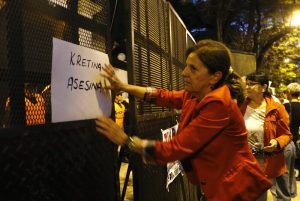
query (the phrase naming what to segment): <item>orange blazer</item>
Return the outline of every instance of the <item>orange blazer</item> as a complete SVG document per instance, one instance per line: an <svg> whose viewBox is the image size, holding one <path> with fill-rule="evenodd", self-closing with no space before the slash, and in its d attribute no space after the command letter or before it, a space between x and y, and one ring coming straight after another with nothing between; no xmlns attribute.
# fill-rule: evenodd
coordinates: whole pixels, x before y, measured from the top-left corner
<svg viewBox="0 0 300 201"><path fill-rule="evenodd" d="M266 175L270 178L274 178L284 174L286 171L286 165L284 157L283 148L291 141L292 135L289 129L289 118L288 114L285 109L284 106L276 102L270 97L265 97L266 103L266 111L264 127L264 146L268 146L271 139L276 139L278 142L280 147L270 156L265 156L264 161L264 171ZM247 106L250 101L248 98L241 106L241 111L244 116Z"/></svg>
<svg viewBox="0 0 300 201"><path fill-rule="evenodd" d="M232 101L229 90L226 85L214 90L208 94L200 101L193 97L187 91L175 91L157 90L155 95L157 105L177 108L182 110L181 118L179 124L178 134L174 136L172 140L168 142L156 142L154 147L147 148L147 152L159 163L165 163L176 160L181 160L188 177L191 182L197 185L201 184L203 190L209 201L231 201L236 200L251 201L255 200L264 192L271 187L271 182L265 176L256 160L250 151L247 139L247 133L243 117L237 105Z"/></svg>

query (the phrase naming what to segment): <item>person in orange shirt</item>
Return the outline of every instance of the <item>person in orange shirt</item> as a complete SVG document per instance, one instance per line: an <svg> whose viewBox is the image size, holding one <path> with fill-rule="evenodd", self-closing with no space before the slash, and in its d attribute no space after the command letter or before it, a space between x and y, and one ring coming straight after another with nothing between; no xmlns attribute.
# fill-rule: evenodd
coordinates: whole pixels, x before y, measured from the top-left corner
<svg viewBox="0 0 300 201"><path fill-rule="evenodd" d="M177 134L170 141L165 142L142 139L136 136L128 137L110 118L100 117L96 119L96 130L118 145L125 146L142 155L144 161L165 164L176 160L180 160L190 182L199 187L198 200L221 201L234 201L238 200L253 201L257 199L272 186L271 182L264 174L250 150L247 139L247 132L243 117L237 105L231 97L227 83L230 76L231 56L230 50L222 43L211 40L203 40L187 50L186 65L182 73L185 85L184 91L172 91L148 87L142 87L121 82L116 76L112 65L106 65L104 77L112 84L107 88L124 91L160 106L170 107L182 110Z"/></svg>
<svg viewBox="0 0 300 201"><path fill-rule="evenodd" d="M26 126L27 125L32 125L45 124L45 103L44 98L40 94L35 91L33 86L29 83L25 83L24 87L25 89L25 100L24 98L25 104ZM11 100L9 96L6 101L6 103L5 112L9 115L10 112ZM8 126L9 122L5 122L6 125L2 125L5 127Z"/></svg>
<svg viewBox="0 0 300 201"><path fill-rule="evenodd" d="M33 88L30 84L25 84L25 100L26 120L26 125L32 125L45 124L45 103L44 98L40 94L35 92Z"/></svg>
<svg viewBox="0 0 300 201"><path fill-rule="evenodd" d="M114 113L115 111L114 115L115 121L118 126L124 130L124 123L125 113L126 109L124 104L122 103L123 99L122 94L124 93L122 92L117 92L115 97L114 104Z"/></svg>

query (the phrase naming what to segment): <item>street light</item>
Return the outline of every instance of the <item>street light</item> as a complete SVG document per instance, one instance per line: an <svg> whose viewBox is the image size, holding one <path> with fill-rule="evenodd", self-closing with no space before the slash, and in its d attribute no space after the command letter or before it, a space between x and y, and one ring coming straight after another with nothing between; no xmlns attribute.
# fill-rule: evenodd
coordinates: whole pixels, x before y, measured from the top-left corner
<svg viewBox="0 0 300 201"><path fill-rule="evenodd" d="M294 10L291 18L291 22L290 24L292 27L296 27L300 25L300 10L295 10L295 12Z"/></svg>

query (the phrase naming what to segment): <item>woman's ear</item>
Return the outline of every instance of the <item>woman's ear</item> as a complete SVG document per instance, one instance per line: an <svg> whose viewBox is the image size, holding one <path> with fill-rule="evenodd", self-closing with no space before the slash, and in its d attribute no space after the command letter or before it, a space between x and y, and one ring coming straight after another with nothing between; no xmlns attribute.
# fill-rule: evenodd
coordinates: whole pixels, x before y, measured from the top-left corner
<svg viewBox="0 0 300 201"><path fill-rule="evenodd" d="M214 85L219 82L219 79L220 81L223 76L223 73L220 71L218 71L216 72L212 75L212 79L210 84Z"/></svg>

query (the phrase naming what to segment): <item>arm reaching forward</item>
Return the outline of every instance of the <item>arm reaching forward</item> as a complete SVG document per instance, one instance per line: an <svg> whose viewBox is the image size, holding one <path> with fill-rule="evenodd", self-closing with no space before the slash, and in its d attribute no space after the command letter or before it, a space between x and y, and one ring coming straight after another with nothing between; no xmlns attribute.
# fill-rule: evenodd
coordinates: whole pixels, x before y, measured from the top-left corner
<svg viewBox="0 0 300 201"><path fill-rule="evenodd" d="M106 65L105 63L105 68L102 69L107 73L105 74L100 74L104 77L110 82L110 86L106 86L105 88L107 89L124 91L134 96L139 98L143 98L146 92L146 87L142 87L134 85L126 84L128 83L123 83L116 75L114 69L111 64Z"/></svg>

